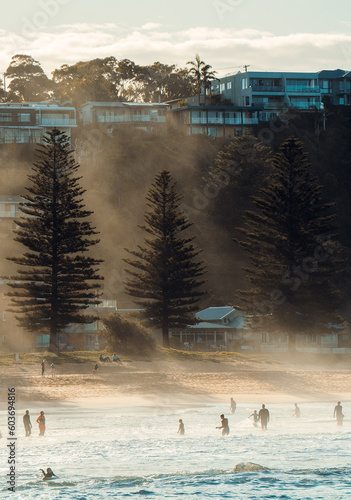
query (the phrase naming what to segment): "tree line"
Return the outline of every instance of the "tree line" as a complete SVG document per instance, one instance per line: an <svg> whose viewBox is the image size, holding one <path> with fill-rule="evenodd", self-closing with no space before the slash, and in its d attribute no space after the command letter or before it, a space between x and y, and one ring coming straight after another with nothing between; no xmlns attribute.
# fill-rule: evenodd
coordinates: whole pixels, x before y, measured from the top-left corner
<svg viewBox="0 0 351 500"><path fill-rule="evenodd" d="M325 331L341 322L339 312L345 298L337 277L345 265L336 222L335 204L323 202L322 189L313 171L303 144L295 137L288 137L273 156L255 137L247 136L231 140L219 154L207 175L217 187L227 192L215 201L227 211L227 197L232 197L241 176L248 183L258 172L256 195L247 202L239 232L241 236L236 238L232 227L233 246L241 247L247 255L245 270L247 285L244 290L231 290L232 303L239 303L250 327L275 333L288 332L292 340L297 333L309 334ZM40 149L21 208L24 217L16 221L20 228L15 239L27 248L22 256L10 257L20 268L10 281L12 303L21 325L31 331L50 332L50 348L57 346L59 333L70 323L88 323L96 320L96 315L83 314L89 307L99 303L99 288L102 277L97 273L102 260L91 256L89 249L99 243L96 230L89 221L92 212L85 209L82 197L84 193L77 176L78 165L73 157L65 134L55 129L48 135ZM171 172L165 169L157 173L147 195L144 223L138 226L145 236L136 249L127 249L124 260L127 265L126 291L141 308L147 325L162 329L164 346L169 346L169 329L183 327L194 322L193 314L202 299L208 295L206 273L211 265L198 257L202 251L194 244L193 224ZM222 258L219 244L218 261Z"/></svg>
<svg viewBox="0 0 351 500"><path fill-rule="evenodd" d="M3 81L0 87L0 97L8 102L19 102L24 101L33 102L54 99L62 102L71 101L74 106L78 107L85 102L92 101L120 101L161 102L197 94L208 88L216 73L197 54L194 61L189 61L185 68L180 68L173 64L169 65L158 62L148 65L139 65L128 59L118 60L112 56L85 61L81 61L71 65L65 64L52 72L52 79L46 75L39 61L35 60L32 56L24 54L17 54L12 57L11 62L5 72L6 84L6 96Z"/></svg>

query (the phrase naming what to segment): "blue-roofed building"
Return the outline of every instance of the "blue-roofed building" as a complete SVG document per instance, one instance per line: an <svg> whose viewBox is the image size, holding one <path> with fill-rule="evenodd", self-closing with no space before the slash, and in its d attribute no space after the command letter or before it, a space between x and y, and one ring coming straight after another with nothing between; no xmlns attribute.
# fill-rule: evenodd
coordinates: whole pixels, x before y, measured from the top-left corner
<svg viewBox="0 0 351 500"><path fill-rule="evenodd" d="M185 328L171 331L171 345L178 348L184 348L189 350L204 351L224 350L233 351L244 349L256 350L258 342L261 340L261 334L255 334L246 330L244 317L242 312L230 306L224 306L220 307L210 307L196 313L195 317L198 322L193 325L189 325Z"/></svg>

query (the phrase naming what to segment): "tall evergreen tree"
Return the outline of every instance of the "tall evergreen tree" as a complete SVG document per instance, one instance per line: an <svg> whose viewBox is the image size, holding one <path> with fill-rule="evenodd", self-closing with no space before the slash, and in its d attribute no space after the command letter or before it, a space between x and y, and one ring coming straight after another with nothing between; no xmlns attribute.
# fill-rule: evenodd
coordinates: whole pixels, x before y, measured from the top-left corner
<svg viewBox="0 0 351 500"><path fill-rule="evenodd" d="M75 176L79 166L72 157L68 138L64 133L54 129L44 137L44 143L39 147L37 156L38 160L34 165L33 172L29 177L30 184L19 208L24 216L15 221L19 227L15 240L23 244L28 250L20 257L12 257L8 259L22 266L8 284L13 290L9 294L12 298L13 310L17 311L19 324L30 331L50 333L50 350L57 350L59 332L70 323L91 323L97 319L95 315L79 314L90 306L98 303L96 289L100 286L98 282L101 278L97 273L97 266L103 261L87 256L88 249L100 241L91 237L98 234L86 219L93 213L85 209L82 198L85 190L79 186L80 177Z"/></svg>
<svg viewBox="0 0 351 500"><path fill-rule="evenodd" d="M270 184L253 199L256 210L247 211L245 226L241 229L245 236L245 240L238 243L249 253L252 267L246 269L248 279L254 288L240 293L246 309L253 319L261 318L260 326L265 325L272 331L288 332L293 347L296 333L312 334L316 328L320 332L326 329L326 324L338 322L336 311L339 304L339 299L337 291L332 284L332 279L339 270L339 247L337 240L335 217L331 210L333 205L322 203L321 188L311 172L311 166L300 142L292 136L282 144L280 152L273 159L274 172Z"/></svg>
<svg viewBox="0 0 351 500"><path fill-rule="evenodd" d="M206 292L200 289L204 282L200 277L205 274L205 268L202 262L194 260L200 252L192 243L195 236L184 236L183 233L192 225L187 218L178 208L183 197L176 192L175 184L169 171L163 170L156 177L155 181L146 198L148 209L145 214L144 218L146 225L138 226L152 237L145 237L143 246L138 246L138 250L126 250L137 259L124 259L133 269L126 269L130 276L126 284L126 292L137 299L137 303L145 309L145 317L149 318L154 325L162 328L163 342L164 347L169 345L169 328L184 326L194 321L191 314L197 309L196 304Z"/></svg>

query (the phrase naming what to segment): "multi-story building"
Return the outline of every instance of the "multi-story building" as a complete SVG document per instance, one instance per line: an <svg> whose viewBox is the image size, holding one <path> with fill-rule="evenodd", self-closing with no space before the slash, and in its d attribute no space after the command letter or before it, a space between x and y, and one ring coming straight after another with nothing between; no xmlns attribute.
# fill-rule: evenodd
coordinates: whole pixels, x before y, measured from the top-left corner
<svg viewBox="0 0 351 500"><path fill-rule="evenodd" d="M148 132L156 130L159 125L165 124L166 120L166 112L169 106L164 103L147 103L125 102L87 102L81 107L80 114L83 125L96 125L103 126L108 135L112 135L114 130L118 127L123 126L133 126Z"/></svg>
<svg viewBox="0 0 351 500"><path fill-rule="evenodd" d="M213 91L219 92L223 98L231 101L235 106L254 107L260 107L265 110L277 110L289 107L295 107L303 110L323 108L322 95L319 83L319 73L277 72L260 72L248 71L243 73L239 73L221 78L219 83L214 86Z"/></svg>
<svg viewBox="0 0 351 500"><path fill-rule="evenodd" d="M321 94L323 100L329 100L330 103L334 105L345 106L351 105L351 72L339 69L335 70L323 70L318 73L319 83Z"/></svg>
<svg viewBox="0 0 351 500"><path fill-rule="evenodd" d="M260 108L251 107L250 109L238 106L210 105L202 105L200 106L196 104L196 98L191 97L186 99L179 99L169 102L169 108L168 117L169 121L187 128L187 135L199 134L203 134L215 137L229 138L253 131L253 127L259 123L259 114Z"/></svg>
<svg viewBox="0 0 351 500"><path fill-rule="evenodd" d="M76 111L74 107L59 106L58 104L44 103L27 103L0 103L0 144L7 143L40 143L44 134L53 128L57 128L66 133L69 138L71 137L71 130L77 126L76 119Z"/></svg>

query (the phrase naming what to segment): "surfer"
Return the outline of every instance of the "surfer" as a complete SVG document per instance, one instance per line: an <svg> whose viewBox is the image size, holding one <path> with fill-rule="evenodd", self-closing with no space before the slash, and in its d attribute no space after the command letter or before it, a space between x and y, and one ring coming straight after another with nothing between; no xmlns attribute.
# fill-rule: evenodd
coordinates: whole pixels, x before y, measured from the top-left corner
<svg viewBox="0 0 351 500"><path fill-rule="evenodd" d="M23 417L23 422L25 430L25 437L29 437L31 434L31 430L32 426L29 413L29 410L26 410L25 414Z"/></svg>
<svg viewBox="0 0 351 500"><path fill-rule="evenodd" d="M337 404L334 409L333 417L336 418L338 427L343 425L343 420L344 416L342 412L342 407L340 401L338 401Z"/></svg>
<svg viewBox="0 0 351 500"><path fill-rule="evenodd" d="M45 420L44 411L40 411L40 414L36 421L38 423L39 427L39 436L44 436L45 432Z"/></svg>
<svg viewBox="0 0 351 500"><path fill-rule="evenodd" d="M230 409L231 413L233 413L234 414L236 410L236 403L234 399L232 397L230 400Z"/></svg>
<svg viewBox="0 0 351 500"><path fill-rule="evenodd" d="M253 410L255 411L247 418L249 418L253 417L253 424L257 427L258 422L259 420L259 416L257 412L257 410Z"/></svg>
<svg viewBox="0 0 351 500"><path fill-rule="evenodd" d="M270 417L268 409L266 409L264 404L262 404L262 407L258 415L259 415L259 419L261 423L261 426L262 430L267 430L267 424L269 421Z"/></svg>
<svg viewBox="0 0 351 500"><path fill-rule="evenodd" d="M227 435L228 435L230 431L228 423L228 419L224 417L224 414L222 414L221 416L220 414L221 422L221 426L219 427L215 427L218 429L222 429L222 436Z"/></svg>
<svg viewBox="0 0 351 500"><path fill-rule="evenodd" d="M46 473L43 469L39 469L43 474L43 480L47 480L57 476L53 473L53 472L51 468L47 468L47 469Z"/></svg>
<svg viewBox="0 0 351 500"><path fill-rule="evenodd" d="M179 419L179 427L177 433L181 434L179 435L184 435L185 433L184 423L183 423L182 419Z"/></svg>
<svg viewBox="0 0 351 500"><path fill-rule="evenodd" d="M294 410L294 414L293 416L297 417L295 418L300 418L301 414L301 413L300 409L296 403L293 405L295 406Z"/></svg>

